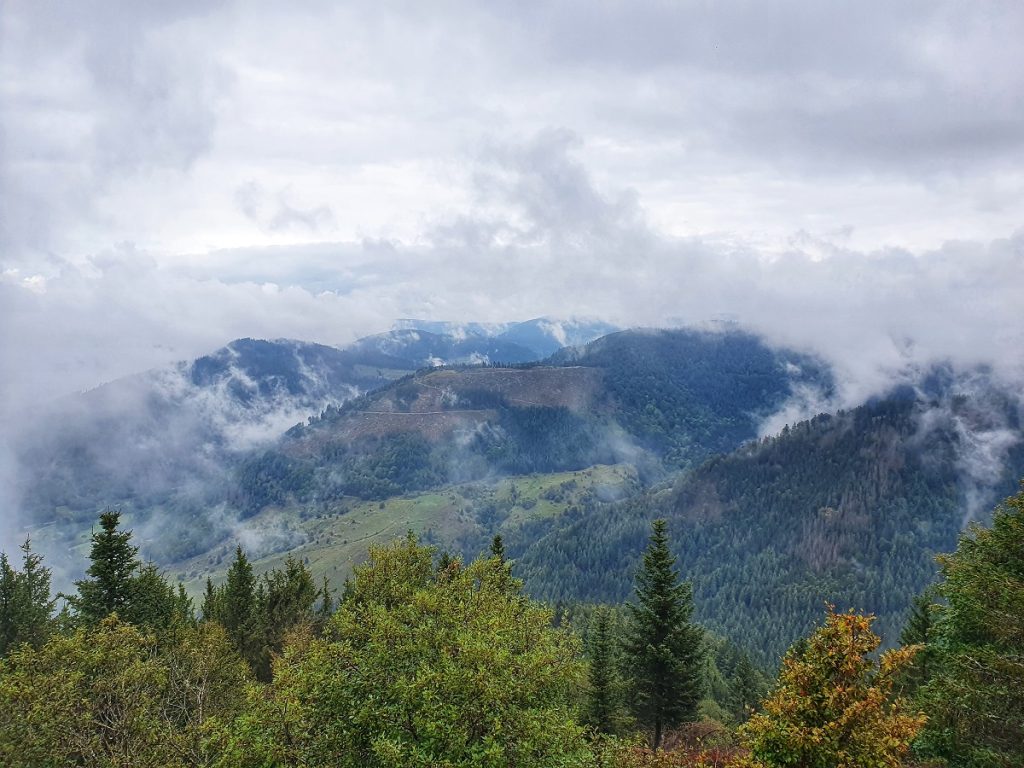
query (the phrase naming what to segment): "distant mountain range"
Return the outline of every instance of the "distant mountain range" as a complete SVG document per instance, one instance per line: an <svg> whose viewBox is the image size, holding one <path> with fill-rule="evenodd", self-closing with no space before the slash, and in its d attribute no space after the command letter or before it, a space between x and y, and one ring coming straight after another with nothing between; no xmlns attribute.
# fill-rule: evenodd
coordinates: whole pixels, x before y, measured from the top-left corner
<svg viewBox="0 0 1024 768"><path fill-rule="evenodd" d="M496 327L490 336L472 323L473 331L444 335L408 327L364 338L342 348L285 339L267 340L241 339L198 359L120 379L90 391L39 406L26 431L15 437L22 469L21 501L32 521L91 522L97 510L111 504L141 509L168 503L203 507L222 497L236 458L257 447L270 444L294 424L421 368L452 364L521 363L546 357L564 325L572 330L572 339L583 339L610 326L541 319ZM533 339L534 347L514 342L513 337Z"/></svg>
<svg viewBox="0 0 1024 768"><path fill-rule="evenodd" d="M538 318L522 322L489 324L427 321L411 319L398 320L395 324L395 330L421 330L458 339L491 338L499 342L513 344L530 350L535 359L542 359L565 347L582 345L620 329L608 323L597 320Z"/></svg>
<svg viewBox="0 0 1024 768"><path fill-rule="evenodd" d="M742 331L614 330L603 324L540 320L494 325L400 321L395 329L339 348L288 340L239 340L194 361L123 379L41 409L32 430L19 438L24 513L36 524L55 523L39 534L58 550L80 543L100 508L118 505L141 536L144 551L194 587L206 576L218 577L233 541L242 541L265 568L292 550L335 579L344 575L368 545L413 530L440 547L473 556L500 532L530 592L554 600L624 600L652 518L667 517L682 570L693 579L701 620L773 659L818 616L824 600L876 612L889 638L897 631L909 601L934 575L934 554L952 549L965 521L984 512L1024 474L1021 395L998 388L983 371L929 370L915 384L881 395L852 410L827 413L762 438L761 429L796 398L829 403L836 383L828 366L806 354L774 347Z"/></svg>

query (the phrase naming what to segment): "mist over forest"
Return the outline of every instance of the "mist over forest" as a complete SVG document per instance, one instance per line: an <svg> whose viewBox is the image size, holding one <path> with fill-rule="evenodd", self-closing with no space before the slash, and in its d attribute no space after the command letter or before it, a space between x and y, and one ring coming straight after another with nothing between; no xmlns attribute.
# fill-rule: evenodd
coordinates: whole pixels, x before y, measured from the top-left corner
<svg viewBox="0 0 1024 768"><path fill-rule="evenodd" d="M1010 767L1024 762L1024 551L1024 312L1024 10L1008 3L613 2L377 3L40 3L0 4L0 764L15 766L719 766Z"/></svg>

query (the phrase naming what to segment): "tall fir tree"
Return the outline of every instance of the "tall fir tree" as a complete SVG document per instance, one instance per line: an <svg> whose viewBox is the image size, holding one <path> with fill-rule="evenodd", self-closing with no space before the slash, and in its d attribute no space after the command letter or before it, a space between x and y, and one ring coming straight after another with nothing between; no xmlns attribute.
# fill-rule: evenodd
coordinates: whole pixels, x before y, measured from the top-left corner
<svg viewBox="0 0 1024 768"><path fill-rule="evenodd" d="M90 555L91 564L87 571L88 578L75 582L79 594L68 599L82 621L88 624L96 624L114 611L123 614L133 598L135 572L141 566L137 554L139 549L131 544L131 532L119 530L120 512L108 510L100 514L100 531L93 531Z"/></svg>
<svg viewBox="0 0 1024 768"><path fill-rule="evenodd" d="M256 609L253 623L256 637L254 648L256 655L252 660L254 671L258 679L268 682L271 678L271 666L273 657L282 651L287 634L300 625L313 626L315 619L314 605L319 594L312 575L301 560L289 555L286 559L283 569L274 569L264 575L256 590Z"/></svg>
<svg viewBox="0 0 1024 768"><path fill-rule="evenodd" d="M631 619L625 646L632 666L633 710L639 721L650 727L652 748L658 750L667 729L695 720L702 691L702 669L704 642L702 629L690 622L693 609L691 584L681 581L669 548L666 520L654 520L652 534L636 579L636 603L627 605Z"/></svg>
<svg viewBox="0 0 1024 768"><path fill-rule="evenodd" d="M602 606L596 610L590 631L587 646L589 661L589 684L587 713L590 724L600 733L609 734L615 732L619 709L619 695L615 653L610 614L606 607Z"/></svg>
<svg viewBox="0 0 1024 768"><path fill-rule="evenodd" d="M934 602L934 590L930 588L914 599L908 618L900 634L899 641L902 646L921 646L902 676L900 685L903 692L911 693L919 689L929 679L933 650L930 644L934 623L934 614L938 607Z"/></svg>
<svg viewBox="0 0 1024 768"><path fill-rule="evenodd" d="M251 564L240 545L237 545L235 558L229 569L219 602L219 614L215 617L225 628L229 637L244 657L253 662L259 650L252 648L255 633L256 605L256 583Z"/></svg>
<svg viewBox="0 0 1024 768"><path fill-rule="evenodd" d="M45 641L50 633L55 602L50 593L51 571L42 565L42 557L31 549L31 539L27 539L20 547L23 553L21 571L17 571L10 565L5 553L0 553L0 657L15 646L25 643L37 648Z"/></svg>
<svg viewBox="0 0 1024 768"><path fill-rule="evenodd" d="M491 556L499 558L501 562L505 562L506 558L503 540L500 534L495 534L490 545L490 550Z"/></svg>
<svg viewBox="0 0 1024 768"><path fill-rule="evenodd" d="M729 681L728 703L732 715L739 722L745 722L754 712L758 704L766 691L761 675L754 665L746 652L741 652Z"/></svg>
<svg viewBox="0 0 1024 768"><path fill-rule="evenodd" d="M927 755L943 758L953 765L975 768L1024 765L1024 488L995 510L990 529L973 523L961 537L955 553L940 558L944 580L937 589L947 604L936 611L935 623L929 634L929 681L920 689L918 699L930 719L916 746Z"/></svg>

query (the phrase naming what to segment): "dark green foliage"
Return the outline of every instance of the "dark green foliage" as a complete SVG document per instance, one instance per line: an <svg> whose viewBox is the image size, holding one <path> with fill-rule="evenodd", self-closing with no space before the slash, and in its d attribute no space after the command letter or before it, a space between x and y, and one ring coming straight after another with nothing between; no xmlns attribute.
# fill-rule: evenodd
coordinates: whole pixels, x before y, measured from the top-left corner
<svg viewBox="0 0 1024 768"><path fill-rule="evenodd" d="M931 644L936 611L940 609L934 602L934 589L930 589L914 598L907 621L899 635L899 643L903 646L920 645L920 649L915 655L900 681L904 692L913 693L931 677L931 666L934 662Z"/></svg>
<svg viewBox="0 0 1024 768"><path fill-rule="evenodd" d="M742 723L752 715L768 690L768 680L762 671L755 667L747 653L740 652L737 661L731 670L726 670L727 680L729 686L728 697L729 711L736 722Z"/></svg>
<svg viewBox="0 0 1024 768"><path fill-rule="evenodd" d="M201 609L204 621L214 621L223 626L229 639L241 655L253 666L257 664L261 649L256 633L257 626L256 613L256 581L251 564L242 548L238 545L224 585L215 588L209 581Z"/></svg>
<svg viewBox="0 0 1024 768"><path fill-rule="evenodd" d="M46 640L52 629L52 618L55 602L50 593L51 570L43 566L41 556L31 550L31 540L27 539L21 547L23 554L21 571L15 570L9 563L5 553L0 553L0 657L18 645L25 643L37 648Z"/></svg>
<svg viewBox="0 0 1024 768"><path fill-rule="evenodd" d="M1024 765L1024 489L995 511L991 528L973 525L961 538L955 553L941 559L944 580L937 589L948 604L938 610L934 627L929 631L930 679L917 697L930 718L918 746L924 754L945 758L953 765L975 768Z"/></svg>
<svg viewBox="0 0 1024 768"><path fill-rule="evenodd" d="M583 468L610 457L598 452L598 441L593 424L563 407L533 407L506 407L501 411L497 429L481 432L475 438L473 449L484 457L492 469L513 474L527 474L533 472L552 472Z"/></svg>
<svg viewBox="0 0 1024 768"><path fill-rule="evenodd" d="M120 512L109 510L100 514L100 531L93 531L90 555L91 564L87 570L88 578L77 582L78 595L68 600L82 620L89 624L95 624L113 612L123 615L133 596L134 576L141 564L137 556L138 548L131 544L131 531L118 530Z"/></svg>
<svg viewBox="0 0 1024 768"><path fill-rule="evenodd" d="M326 479L321 485L327 498L349 495L367 499L381 499L408 491L424 489L442 484L447 480L447 469L442 457L434 453L434 448L426 439L414 434L395 434L370 442L356 451L339 446L339 454L331 460L328 471L320 470L320 476Z"/></svg>
<svg viewBox="0 0 1024 768"><path fill-rule="evenodd" d="M932 431L920 430L925 415L937 416L929 405L905 400L880 402L833 416L821 416L786 429L777 437L753 443L729 455L712 459L681 477L671 491L661 490L621 503L594 506L522 529L522 537L508 532L505 545L516 554L517 571L530 593L540 598L617 601L628 597L628 574L636 567L651 517L666 516L680 533L673 541L674 553L691 568L697 619L717 633L749 643L759 665L773 664L794 640L812 630L825 600L877 614L877 625L888 646L895 642L913 597L935 579L934 555L953 548L962 521L962 491L953 480L957 475L957 433L935 418Z"/></svg>
<svg viewBox="0 0 1024 768"><path fill-rule="evenodd" d="M273 569L258 579L254 576L252 565L239 545L224 585L217 587L208 581L202 607L203 620L221 623L236 649L249 664L258 679L266 681L271 678L272 658L281 651L288 633L301 625L313 626L326 621L333 609L325 578L322 593L315 585L312 575L303 563L295 557L287 556L283 569ZM318 609L314 607L319 597L322 601Z"/></svg>
<svg viewBox="0 0 1024 768"><path fill-rule="evenodd" d="M490 550L491 556L499 558L501 562L505 562L505 552L503 540L500 534L496 534L493 538L491 543Z"/></svg>
<svg viewBox="0 0 1024 768"><path fill-rule="evenodd" d="M626 644L633 691L632 705L639 722L652 729L652 747L657 750L666 729L695 719L702 686L703 631L689 622L693 613L692 590L690 582L681 582L668 544L667 525L664 520L656 520L636 581L636 603L628 606L631 619Z"/></svg>
<svg viewBox="0 0 1024 768"><path fill-rule="evenodd" d="M622 720L621 683L619 678L616 649L616 638L613 632L611 613L604 606L597 608L589 629L586 647L589 663L589 685L587 707L587 720L599 733L609 734L614 733Z"/></svg>
<svg viewBox="0 0 1024 768"><path fill-rule="evenodd" d="M606 389L619 410L619 420L628 431L674 466L687 467L714 453L727 452L756 435L757 414L767 415L790 396L794 381L827 388L831 383L823 365L805 356L769 348L755 336L739 333L716 334L682 330L678 331L628 331L609 335L589 344L580 355L562 354L570 362L604 369Z"/></svg>
<svg viewBox="0 0 1024 768"><path fill-rule="evenodd" d="M139 566L133 577L131 587L131 600L121 613L125 621L154 632L159 636L177 625L189 623L193 620L193 610L191 601L180 584L175 588L163 576L155 564L145 564Z"/></svg>
<svg viewBox="0 0 1024 768"><path fill-rule="evenodd" d="M312 486L313 476L313 468L307 463L292 459L278 452L268 451L260 456L247 459L237 471L238 491L236 502L245 515L251 515L268 505L284 505L293 500L305 498Z"/></svg>
<svg viewBox="0 0 1024 768"><path fill-rule="evenodd" d="M78 594L67 596L68 603L74 613L76 623L93 626L114 612L123 621L156 633L162 639L168 631L194 621L191 601L180 586L176 589L166 580L154 564L143 564L137 556L138 548L131 543L131 532L118 529L120 514L114 511L107 511L100 515L100 531L93 533L88 578L77 582Z"/></svg>
<svg viewBox="0 0 1024 768"><path fill-rule="evenodd" d="M264 575L257 589L256 600L256 624L259 641L258 655L254 661L254 671L258 679L269 680L271 676L271 663L273 656L280 653L284 646L287 633L300 624L311 624L315 621L314 606L320 593L314 583L312 575L300 560L287 556L283 569L274 569Z"/></svg>

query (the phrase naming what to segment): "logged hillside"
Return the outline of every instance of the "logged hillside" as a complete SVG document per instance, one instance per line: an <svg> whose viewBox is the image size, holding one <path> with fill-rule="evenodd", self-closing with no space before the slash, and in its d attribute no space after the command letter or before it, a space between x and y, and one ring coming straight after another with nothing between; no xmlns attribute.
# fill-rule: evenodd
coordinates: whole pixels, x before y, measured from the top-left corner
<svg viewBox="0 0 1024 768"><path fill-rule="evenodd" d="M426 371L404 378L375 393L326 410L320 417L292 430L278 446L246 461L239 473L235 503L249 515L268 505L326 503L344 496L377 498L495 475L574 470L597 464L633 463L648 479L668 470L691 465L715 453L732 450L755 436L759 421L779 408L799 385L828 385L827 377L815 363L789 352L770 349L754 337L738 333L714 334L689 331L641 331L614 334L585 347L555 356L544 364L512 368L488 367Z"/></svg>

